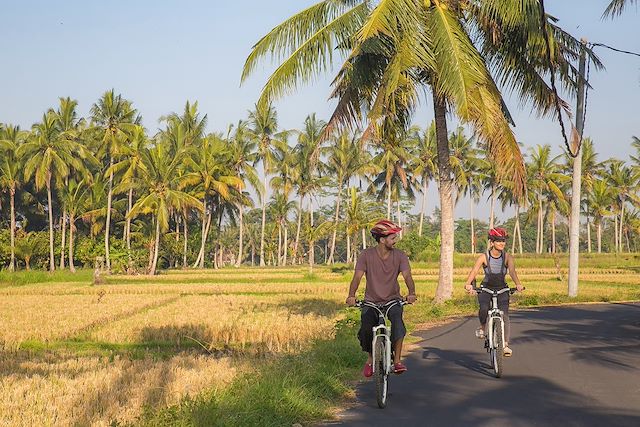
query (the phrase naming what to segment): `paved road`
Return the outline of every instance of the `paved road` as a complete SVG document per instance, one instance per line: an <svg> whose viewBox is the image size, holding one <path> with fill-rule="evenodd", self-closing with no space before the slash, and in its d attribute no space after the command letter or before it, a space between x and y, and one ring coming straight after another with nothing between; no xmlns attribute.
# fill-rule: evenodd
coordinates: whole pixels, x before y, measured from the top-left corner
<svg viewBox="0 0 640 427"><path fill-rule="evenodd" d="M505 359L505 373L501 379L494 378L482 341L472 337L478 321L474 318L468 318L417 334L423 339L405 359L409 372L391 378L387 409L377 409L373 381L363 381L357 388L357 405L341 414L339 423L351 426L576 426L640 426L640 304L598 304L525 310L512 313L512 341L513 357Z"/></svg>

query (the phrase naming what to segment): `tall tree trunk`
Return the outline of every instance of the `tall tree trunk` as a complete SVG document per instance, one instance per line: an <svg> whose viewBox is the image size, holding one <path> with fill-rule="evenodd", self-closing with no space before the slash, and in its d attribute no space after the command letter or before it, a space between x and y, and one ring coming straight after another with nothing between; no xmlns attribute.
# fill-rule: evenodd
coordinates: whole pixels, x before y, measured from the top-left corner
<svg viewBox="0 0 640 427"><path fill-rule="evenodd" d="M476 254L476 240L474 224L474 202L473 198L470 193L470 215L471 237L471 250L472 254Z"/></svg>
<svg viewBox="0 0 640 427"><path fill-rule="evenodd" d="M184 240L183 245L183 268L187 268L188 264L187 263L188 239L188 221L186 212L183 212L184 227L183 228L183 236Z"/></svg>
<svg viewBox="0 0 640 427"><path fill-rule="evenodd" d="M423 180L423 195L421 205L420 218L418 236L422 236L423 231L424 215L425 215L426 203L428 187L428 182L424 177Z"/></svg>
<svg viewBox="0 0 640 427"><path fill-rule="evenodd" d="M130 237L131 231L131 219L128 214L131 210L132 206L133 193L133 189L130 189L128 195L128 203L126 219L125 228L125 232L126 246L128 251L132 250L131 249L131 241Z"/></svg>
<svg viewBox="0 0 640 427"><path fill-rule="evenodd" d="M267 183L267 179L266 166L265 171L264 181L263 186L264 184L264 190L262 196L262 216L261 229L260 252L260 266L265 266L264 253L265 233L266 211L266 199Z"/></svg>
<svg viewBox="0 0 640 427"><path fill-rule="evenodd" d="M68 250L69 264L69 268L72 273L75 273L76 271L74 263L74 256L73 247L74 243L73 238L73 233L75 221L74 215L70 212L69 223L69 246Z"/></svg>
<svg viewBox="0 0 640 427"><path fill-rule="evenodd" d="M441 303L452 298L453 289L453 256L454 246L453 201L452 197L453 185L451 174L445 102L433 91L433 97L436 127L439 190L441 207L441 240L440 261L439 278L435 296L436 303Z"/></svg>
<svg viewBox="0 0 640 427"><path fill-rule="evenodd" d="M53 220L52 207L51 180L51 174L52 173L48 172L47 179L48 214L49 219L49 223L50 257L50 270L51 272L55 271L54 244L54 239Z"/></svg>
<svg viewBox="0 0 640 427"><path fill-rule="evenodd" d="M336 206L334 218L334 227L331 242L330 250L329 255L327 260L327 264L334 264L334 257L336 242L338 223L340 211L341 198L342 190L342 182L339 185L338 193L336 201Z"/></svg>
<svg viewBox="0 0 640 427"><path fill-rule="evenodd" d="M362 250L365 250L366 248L366 232L364 228L361 229L362 239Z"/></svg>
<svg viewBox="0 0 640 427"><path fill-rule="evenodd" d="M10 235L11 250L9 270L13 272L16 270L15 249L16 228L15 209L15 187L13 184L10 190L10 228L11 226Z"/></svg>
<svg viewBox="0 0 640 427"><path fill-rule="evenodd" d="M391 220L391 187L390 180L387 180L386 184L387 194L387 219L390 220Z"/></svg>
<svg viewBox="0 0 640 427"><path fill-rule="evenodd" d="M552 211L551 215L552 235L552 242L551 249L552 253L556 254L556 234L555 229L556 213Z"/></svg>
<svg viewBox="0 0 640 427"><path fill-rule="evenodd" d="M238 267L241 265L243 257L243 234L244 230L243 219L243 207L240 203L238 206L239 210L239 233L238 254L238 258L237 258L235 266Z"/></svg>
<svg viewBox="0 0 640 427"><path fill-rule="evenodd" d="M59 266L61 270L65 268L65 259L66 253L65 255L66 243L66 208L63 212L61 219L61 251L60 262Z"/></svg>
<svg viewBox="0 0 640 427"><path fill-rule="evenodd" d="M284 236L283 265L285 266L287 265L288 251L288 225L285 219L284 230Z"/></svg>
<svg viewBox="0 0 640 427"><path fill-rule="evenodd" d="M309 274L312 275L313 273L313 269L315 258L315 242L310 240L309 245Z"/></svg>
<svg viewBox="0 0 640 427"><path fill-rule="evenodd" d="M397 203L397 220L398 226L402 228L402 215L401 211L400 202L399 200L395 203ZM403 230L401 230L399 234L400 234L401 237L403 233Z"/></svg>
<svg viewBox="0 0 640 427"><path fill-rule="evenodd" d="M106 218L105 229L105 264L107 272L110 272L110 253L109 240L110 232L111 210L112 205L113 183L113 169L110 173L107 206ZM113 158L111 155L109 164L110 170L113 165Z"/></svg>
<svg viewBox="0 0 640 427"><path fill-rule="evenodd" d="M600 253L601 253L601 239L602 233L601 220L599 220L597 224L596 236L597 240L597 252Z"/></svg>
<svg viewBox="0 0 640 427"><path fill-rule="evenodd" d="M624 211L625 213L624 204L624 199L621 204L621 210L619 228L619 236L618 240L619 244L619 252L622 253L623 251L623 229Z"/></svg>
<svg viewBox="0 0 640 427"><path fill-rule="evenodd" d="M303 195L300 195L298 206L298 215L296 235L293 252L292 257L293 263L297 263L297 259L300 237L301 223L302 217Z"/></svg>
<svg viewBox="0 0 640 427"><path fill-rule="evenodd" d="M280 221L278 221L278 236L277 257L277 264L279 267L282 263L282 257L281 253L282 247L282 226Z"/></svg>
<svg viewBox="0 0 640 427"><path fill-rule="evenodd" d="M586 222L587 227L587 231L588 249L588 253L592 253L592 245L591 228L591 224L589 216L586 217L587 224Z"/></svg>
<svg viewBox="0 0 640 427"><path fill-rule="evenodd" d="M495 210L496 188L495 184L492 184L491 188L490 209L490 218L489 227L490 229L494 228L495 224L494 225L495 219Z"/></svg>
<svg viewBox="0 0 640 427"><path fill-rule="evenodd" d="M615 251L616 253L619 252L618 232L618 216L616 215L614 215L614 239Z"/></svg>
<svg viewBox="0 0 640 427"><path fill-rule="evenodd" d="M156 273L157 262L159 253L159 249L160 229L160 224L158 218L156 217L155 219L156 223L155 238L153 254L153 262L151 267L150 272L151 275L155 275Z"/></svg>
<svg viewBox="0 0 640 427"><path fill-rule="evenodd" d="M309 204L310 222L311 228L315 227L314 226L314 218L313 199L312 194L310 194L309 197Z"/></svg>
<svg viewBox="0 0 640 427"><path fill-rule="evenodd" d="M349 263L351 262L351 237L349 232L347 230L346 237L346 254L347 258L346 262Z"/></svg>

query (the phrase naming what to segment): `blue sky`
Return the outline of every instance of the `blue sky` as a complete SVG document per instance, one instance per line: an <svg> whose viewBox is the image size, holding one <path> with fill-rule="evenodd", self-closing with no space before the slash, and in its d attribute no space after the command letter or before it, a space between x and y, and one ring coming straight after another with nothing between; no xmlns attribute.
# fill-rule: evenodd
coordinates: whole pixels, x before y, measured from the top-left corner
<svg viewBox="0 0 640 427"><path fill-rule="evenodd" d="M145 126L152 132L158 128L158 117L174 111L181 111L186 100L199 101L199 109L209 117L209 130L224 130L229 124L246 117L246 113L253 105L272 67L268 64L258 69L246 84L240 86L240 75L244 61L253 43L285 18L315 2L315 0L229 1L120 1L99 2L70 0L53 2L24 0L4 3L0 25L0 122L19 124L26 129L39 120L46 109L57 105L59 96L70 96L78 100L81 114L87 115L91 106L105 90L113 88L134 103L143 116ZM640 103L640 58L600 49L598 53L607 67L607 71L590 73L594 90L590 92L585 135L592 136L602 159L613 156L624 159L629 157L631 136L640 134L638 107ZM622 49L640 52L640 10L632 6L620 19L603 21L600 17L608 0L546 0L547 11L560 19L560 25L576 36ZM328 118L334 104L328 101L330 74L276 103L282 128L300 127L307 114L315 112L322 118ZM516 119L515 135L526 147L549 143L558 154L562 143L558 124L549 119L541 120L507 96L510 108ZM418 110L414 121L424 127L433 117L431 106L427 105Z"/></svg>

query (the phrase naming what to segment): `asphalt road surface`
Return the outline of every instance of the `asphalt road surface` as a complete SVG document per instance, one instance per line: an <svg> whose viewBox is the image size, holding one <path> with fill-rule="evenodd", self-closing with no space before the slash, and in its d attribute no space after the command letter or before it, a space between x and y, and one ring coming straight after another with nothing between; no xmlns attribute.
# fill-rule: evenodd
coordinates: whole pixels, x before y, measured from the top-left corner
<svg viewBox="0 0 640 427"><path fill-rule="evenodd" d="M376 403L374 382L366 379L357 386L357 403L341 414L337 423L352 426L596 426L640 426L640 304L596 304L522 310L511 313L513 357L505 358L504 377L495 379L482 340L473 337L478 318L468 318L415 334L422 338L417 348L403 358L409 370L404 374L391 377L389 398L385 409L379 409Z"/></svg>

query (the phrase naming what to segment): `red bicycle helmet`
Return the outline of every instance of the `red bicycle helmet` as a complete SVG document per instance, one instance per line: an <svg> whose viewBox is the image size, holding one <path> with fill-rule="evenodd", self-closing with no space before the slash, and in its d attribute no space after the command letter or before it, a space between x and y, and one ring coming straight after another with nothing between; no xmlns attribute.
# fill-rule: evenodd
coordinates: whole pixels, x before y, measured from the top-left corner
<svg viewBox="0 0 640 427"><path fill-rule="evenodd" d="M373 237L383 237L387 236L391 234L395 234L402 230L402 228L390 221L385 219L379 221L372 227L370 231Z"/></svg>
<svg viewBox="0 0 640 427"><path fill-rule="evenodd" d="M503 228L497 227L489 230L488 235L489 240L496 241L506 241L508 234L506 230Z"/></svg>

